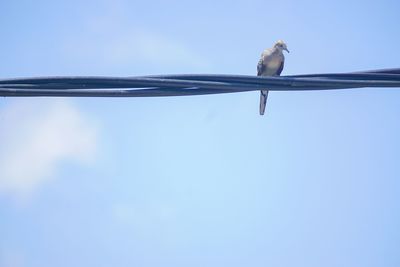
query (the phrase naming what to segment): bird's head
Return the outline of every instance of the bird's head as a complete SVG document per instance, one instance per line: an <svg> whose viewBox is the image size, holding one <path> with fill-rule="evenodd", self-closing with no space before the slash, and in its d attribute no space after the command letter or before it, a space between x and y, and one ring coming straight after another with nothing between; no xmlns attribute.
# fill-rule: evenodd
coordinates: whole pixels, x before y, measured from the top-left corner
<svg viewBox="0 0 400 267"><path fill-rule="evenodd" d="M289 54L289 51L286 44L285 44L283 40L279 40L275 43L274 47L280 51L284 50L288 52Z"/></svg>

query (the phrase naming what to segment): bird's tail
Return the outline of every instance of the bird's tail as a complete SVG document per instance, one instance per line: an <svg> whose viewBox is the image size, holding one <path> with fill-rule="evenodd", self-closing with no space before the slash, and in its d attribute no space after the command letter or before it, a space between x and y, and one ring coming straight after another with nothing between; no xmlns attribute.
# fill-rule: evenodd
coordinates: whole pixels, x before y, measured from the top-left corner
<svg viewBox="0 0 400 267"><path fill-rule="evenodd" d="M260 93L260 102L259 111L260 115L264 115L265 110L268 96L269 91L267 90L261 90Z"/></svg>

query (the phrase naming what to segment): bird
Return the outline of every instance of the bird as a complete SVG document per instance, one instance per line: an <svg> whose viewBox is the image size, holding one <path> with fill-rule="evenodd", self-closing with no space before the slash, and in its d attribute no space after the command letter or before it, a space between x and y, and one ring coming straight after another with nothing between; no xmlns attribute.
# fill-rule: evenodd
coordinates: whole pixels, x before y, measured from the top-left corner
<svg viewBox="0 0 400 267"><path fill-rule="evenodd" d="M287 46L283 40L278 40L272 48L266 49L262 52L261 57L258 63L257 68L257 76L279 76L284 68L284 64L285 58L283 53L283 49L289 53ZM260 115L264 115L269 90L260 90L260 102L259 111Z"/></svg>

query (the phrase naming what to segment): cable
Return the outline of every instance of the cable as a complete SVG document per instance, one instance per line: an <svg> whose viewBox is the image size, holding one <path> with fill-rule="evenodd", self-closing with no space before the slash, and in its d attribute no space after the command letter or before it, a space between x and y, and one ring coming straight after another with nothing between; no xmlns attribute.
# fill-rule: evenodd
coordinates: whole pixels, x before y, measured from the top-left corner
<svg viewBox="0 0 400 267"><path fill-rule="evenodd" d="M244 75L201 75L197 74L145 76L137 77L45 77L5 79L0 80L0 96L20 97L53 96L76 97L141 97L199 95L258 91L266 88L271 91L299 91L345 89L372 87L395 87L400 88L400 69L388 69L359 72L343 73L310 74L298 75L265 77Z"/></svg>

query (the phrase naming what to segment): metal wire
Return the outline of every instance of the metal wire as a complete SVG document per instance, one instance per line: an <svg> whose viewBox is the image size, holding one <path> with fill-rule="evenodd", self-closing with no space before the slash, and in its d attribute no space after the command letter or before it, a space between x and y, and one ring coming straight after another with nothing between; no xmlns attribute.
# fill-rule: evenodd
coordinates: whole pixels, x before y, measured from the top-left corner
<svg viewBox="0 0 400 267"><path fill-rule="evenodd" d="M242 75L201 75L197 74L175 75L144 76L140 77L45 77L8 79L0 80L0 96L23 97L47 96L82 97L146 97L169 96L199 95L244 92L266 89L273 91L299 91L345 89L373 87L395 87L400 88L400 69L385 69L360 72L343 73L310 74L273 77L265 77Z"/></svg>

